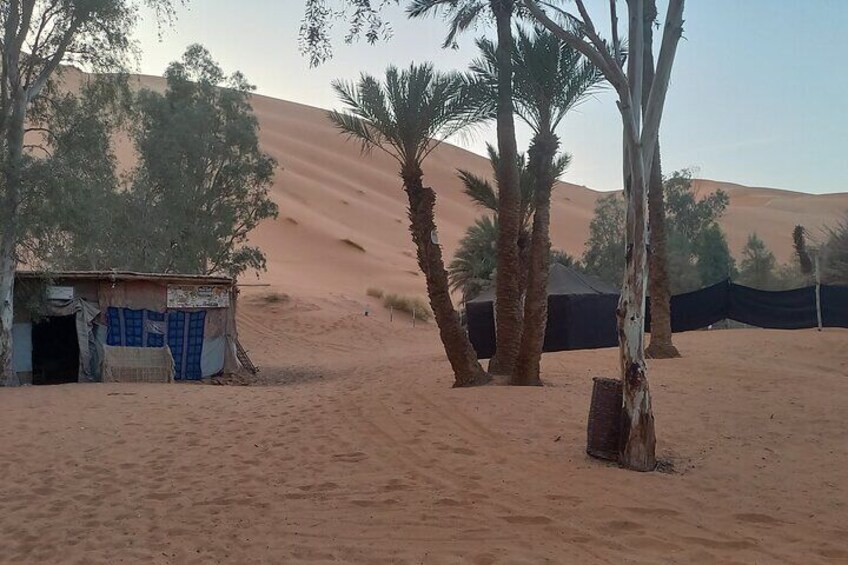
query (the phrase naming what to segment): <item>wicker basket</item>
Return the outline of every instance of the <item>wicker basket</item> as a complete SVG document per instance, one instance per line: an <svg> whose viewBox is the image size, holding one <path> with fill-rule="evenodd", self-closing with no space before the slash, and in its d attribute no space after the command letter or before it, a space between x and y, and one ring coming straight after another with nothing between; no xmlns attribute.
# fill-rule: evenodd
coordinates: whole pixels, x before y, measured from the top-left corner
<svg viewBox="0 0 848 565"><path fill-rule="evenodd" d="M622 385L620 380L597 377L593 379L594 383L588 420L587 437L587 453L591 456L606 460L617 461L619 454L621 420L622 410Z"/></svg>

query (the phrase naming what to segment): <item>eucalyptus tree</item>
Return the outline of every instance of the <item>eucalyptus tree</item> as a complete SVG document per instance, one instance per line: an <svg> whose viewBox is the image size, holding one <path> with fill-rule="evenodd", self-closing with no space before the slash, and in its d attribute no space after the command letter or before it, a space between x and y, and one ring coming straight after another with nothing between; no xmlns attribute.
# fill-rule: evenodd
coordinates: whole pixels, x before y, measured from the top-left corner
<svg viewBox="0 0 848 565"><path fill-rule="evenodd" d="M525 385L541 385L539 372L547 313L547 284L550 261L550 209L551 193L557 179L566 169L570 161L569 154L557 155L561 144L557 131L568 112L583 101L604 81L598 68L584 57L581 53L541 26L533 31L518 28L513 52L515 112L533 131L529 152L528 172L533 186L533 222L529 248L527 288L524 304L523 329L517 362L511 377L512 384ZM493 43L485 39L477 42L483 56L472 65L472 70L481 84L495 90L499 82L498 54Z"/></svg>
<svg viewBox="0 0 848 565"><path fill-rule="evenodd" d="M432 188L424 186L422 165L427 156L445 139L477 119L477 109L466 80L459 73L441 73L434 70L430 63L401 69L388 67L383 81L364 73L355 83L334 82L333 87L348 111L344 112L333 111L329 115L331 121L344 133L361 143L363 151L381 150L398 162L404 190L408 196L410 231L417 250L418 264L425 276L429 299L445 350L455 376L454 387L471 386L487 382L489 378L480 365L452 302L447 274L438 241L435 214L436 193Z"/></svg>
<svg viewBox="0 0 848 565"><path fill-rule="evenodd" d="M620 461L624 467L647 472L656 468L654 420L644 352L648 233L647 210L650 175L658 145L658 134L676 51L682 33L684 0L669 0L655 73L649 89L643 89L647 53L653 55L645 44L646 4L649 0L627 0L628 20L626 71L624 67L623 44L618 27L617 1L609 1L611 41L604 40L599 34L583 0L574 0L578 13L555 7L555 11L568 21L568 25L559 25L541 6L537 0L521 0L534 17L559 38L581 52L598 67L617 94L617 106L622 120L624 143L624 185L626 193L626 266L618 312L621 372L623 388L623 422Z"/></svg>
<svg viewBox="0 0 848 565"><path fill-rule="evenodd" d="M18 214L23 203L26 154L25 139L34 108L43 107L47 85L61 70L61 65L70 64L94 71L115 71L125 66L133 52L132 32L138 20L138 11L141 6L151 6L163 19L173 16L173 0L6 0L0 12L0 68L0 168L0 232L0 353L0 377L8 384L16 384L12 363L12 322L14 286L19 238Z"/></svg>

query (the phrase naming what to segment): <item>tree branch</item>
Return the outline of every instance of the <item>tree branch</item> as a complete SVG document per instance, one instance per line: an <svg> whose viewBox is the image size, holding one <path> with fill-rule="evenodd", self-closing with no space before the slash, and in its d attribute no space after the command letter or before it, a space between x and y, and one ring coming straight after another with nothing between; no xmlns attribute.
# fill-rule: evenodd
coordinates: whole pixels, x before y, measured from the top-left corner
<svg viewBox="0 0 848 565"><path fill-rule="evenodd" d="M616 5L616 0L609 0L610 8L612 37L615 60L621 63L621 48L620 39L618 33L618 21Z"/></svg>
<svg viewBox="0 0 848 565"><path fill-rule="evenodd" d="M629 33L628 76L632 106L637 109L633 114L637 131L640 131L642 114L642 94L644 58L644 0L627 0L629 24L628 29Z"/></svg>
<svg viewBox="0 0 848 565"><path fill-rule="evenodd" d="M656 149L659 127L661 120L674 59L679 41L682 35L684 0L670 0L666 17L661 47L654 78L647 103L641 141L644 151L645 166L649 167Z"/></svg>
<svg viewBox="0 0 848 565"><path fill-rule="evenodd" d="M522 0L530 12L539 22L559 39L584 55L599 69L621 97L623 93L627 92L627 79L617 62L612 61L610 56L606 49L600 50L594 45L577 36L572 32L566 30L551 19L541 8L536 0ZM582 22L585 29L586 23ZM588 25L592 25L590 20Z"/></svg>
<svg viewBox="0 0 848 565"><path fill-rule="evenodd" d="M64 57L67 49L72 41L82 22L81 18L74 16L56 50L53 55L42 69L35 81L29 86L27 94L28 102L37 96L47 83L50 77L60 64Z"/></svg>

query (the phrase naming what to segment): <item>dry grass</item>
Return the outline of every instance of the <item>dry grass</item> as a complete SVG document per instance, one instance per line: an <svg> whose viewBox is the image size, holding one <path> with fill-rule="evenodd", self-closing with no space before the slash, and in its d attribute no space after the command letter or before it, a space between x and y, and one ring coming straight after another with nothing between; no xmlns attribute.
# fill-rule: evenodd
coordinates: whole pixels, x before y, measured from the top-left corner
<svg viewBox="0 0 848 565"><path fill-rule="evenodd" d="M361 252L365 252L366 251L364 247L356 242L346 238L339 240L346 245L355 249Z"/></svg>
<svg viewBox="0 0 848 565"><path fill-rule="evenodd" d="M374 287L369 287L366 291L366 295L374 298L381 299L384 297L384 293L383 289L378 288Z"/></svg>
<svg viewBox="0 0 848 565"><path fill-rule="evenodd" d="M263 296L262 298L266 303L275 304L287 302L290 300L290 296L283 293L279 293L273 292Z"/></svg>
<svg viewBox="0 0 848 565"><path fill-rule="evenodd" d="M383 303L386 308L393 308L396 310L407 313L411 315L415 313L416 318L425 321L430 320L433 315L429 305L423 298L398 295L394 294L386 294L383 299Z"/></svg>

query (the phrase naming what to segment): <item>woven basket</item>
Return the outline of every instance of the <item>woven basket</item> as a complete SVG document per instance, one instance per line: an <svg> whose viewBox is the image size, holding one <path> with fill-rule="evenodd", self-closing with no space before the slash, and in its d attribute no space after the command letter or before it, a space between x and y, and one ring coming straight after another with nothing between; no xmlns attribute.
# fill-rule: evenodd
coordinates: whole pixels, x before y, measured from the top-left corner
<svg viewBox="0 0 848 565"><path fill-rule="evenodd" d="M622 385L620 380L597 377L593 379L594 383L588 420L587 437L587 453L591 456L605 460L618 461L619 452L622 408Z"/></svg>

